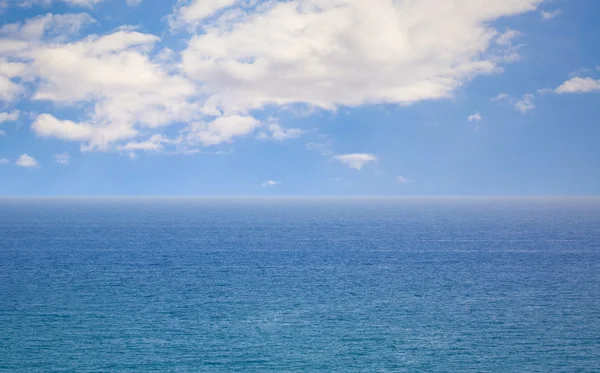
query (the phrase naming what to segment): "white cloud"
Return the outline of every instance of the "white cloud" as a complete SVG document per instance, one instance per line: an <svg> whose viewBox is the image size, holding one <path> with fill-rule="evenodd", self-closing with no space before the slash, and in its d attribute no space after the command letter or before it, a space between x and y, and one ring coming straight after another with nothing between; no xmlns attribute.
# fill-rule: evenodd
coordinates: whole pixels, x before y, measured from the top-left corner
<svg viewBox="0 0 600 373"><path fill-rule="evenodd" d="M13 101L23 90L22 86L14 82L7 77L0 74L0 100L9 101Z"/></svg>
<svg viewBox="0 0 600 373"><path fill-rule="evenodd" d="M137 135L137 131L128 125L114 124L103 126L97 126L87 123L78 123L68 120L60 120L49 114L41 114L36 119L30 128L40 137L52 137L68 141L84 142L87 145L82 146L82 150L105 150L110 143L120 140L132 138Z"/></svg>
<svg viewBox="0 0 600 373"><path fill-rule="evenodd" d="M125 26L107 35L90 35L78 40L77 33L93 20L87 15L47 15L19 24L4 25L0 34L0 100L9 101L31 92L31 99L76 108L86 114L66 118L49 112L37 117L31 128L40 136L80 142L83 150L123 151L127 148L160 148L168 143L138 139L143 135L149 138L163 131L159 127L174 125L187 127L173 144L187 153L197 147L231 142L237 137L258 134L259 138L282 140L297 137L302 133L300 129L289 129L277 123L261 123L249 113L270 106L277 109L335 110L339 107L381 103L408 104L419 101L452 97L456 89L479 75L498 73L513 51L510 41L517 31L501 34L491 26L495 20L535 10L542 0L505 0L481 4L481 0L456 0L449 2L434 0L410 1L384 0L293 0L287 1L181 0L169 18L172 26L204 27L192 36L180 59L169 50L155 50L161 38ZM71 5L96 5L101 0L67 0Z"/></svg>
<svg viewBox="0 0 600 373"><path fill-rule="evenodd" d="M127 5L132 6L136 6L140 4L143 0L126 0Z"/></svg>
<svg viewBox="0 0 600 373"><path fill-rule="evenodd" d="M18 110L14 110L9 113L10 112L0 112L0 124L10 121L16 121L19 117L20 113ZM4 136L6 133L2 130L0 130L0 136Z"/></svg>
<svg viewBox="0 0 600 373"><path fill-rule="evenodd" d="M9 160L5 158L0 158L0 164L4 164L9 163Z"/></svg>
<svg viewBox="0 0 600 373"><path fill-rule="evenodd" d="M122 146L117 147L118 150L125 151L135 151L139 150L148 151L160 151L164 149L163 143L177 143L179 140L171 140L161 135L157 134L149 138L148 140L140 142L130 142Z"/></svg>
<svg viewBox="0 0 600 373"><path fill-rule="evenodd" d="M526 113L526 112L534 109L535 107L534 101L536 97L532 94L526 94L523 98L522 100L516 102L515 105L515 109L521 112L522 113Z"/></svg>
<svg viewBox="0 0 600 373"><path fill-rule="evenodd" d="M550 20L554 18L563 13L563 11L559 9L557 9L553 11L543 11L541 12L541 16L543 20Z"/></svg>
<svg viewBox="0 0 600 373"><path fill-rule="evenodd" d="M21 59L20 63L25 65L22 75L32 76L39 82L33 94L33 100L56 102L68 106L88 107L86 116L77 121L69 120L62 121L49 114L39 117L32 129L42 136L50 136L68 140L83 142L82 148L89 150L105 150L116 149L115 142L134 137L139 133L138 127L153 128L192 120L200 116L198 105L188 99L195 94L195 86L179 74L170 72L171 68L153 60L149 55L159 37L134 31L129 28L124 28L105 36L92 35L76 42L67 42L55 39L51 42L45 42L40 39L43 35L55 33L55 26L47 32L47 25L57 23L44 21L41 26L25 30L31 22L21 25L8 26L12 40L30 39L17 51L12 50L11 55ZM63 18L71 22L61 21L61 25L70 24L69 33L73 31L74 18ZM3 81L0 75L0 90ZM13 65L12 71L18 71ZM12 92L5 89L0 92Z"/></svg>
<svg viewBox="0 0 600 373"><path fill-rule="evenodd" d="M20 116L20 112L18 110L14 110L9 113L7 112L0 112L0 124L4 122L12 121L16 121L19 117Z"/></svg>
<svg viewBox="0 0 600 373"><path fill-rule="evenodd" d="M283 2L266 2L256 11L248 11L231 22L205 24L205 31L193 37L183 55L182 67L187 74L201 84L208 108L228 114L243 113L269 105L303 104L331 110L341 105L356 106L368 103L385 103L408 104L418 101L451 97L456 89L478 75L500 72L498 62L503 61L503 54L495 55L489 50L498 33L489 26L496 19L534 10L541 0L515 0L487 2L483 6L480 0L441 1L437 0L409 1L376 0L294 0Z"/></svg>
<svg viewBox="0 0 600 373"><path fill-rule="evenodd" d="M172 28L177 28L186 25L194 26L197 25L205 19L211 17L221 10L235 4L239 0L192 0L190 1L179 1L183 4L176 8L175 12L169 17L169 22Z"/></svg>
<svg viewBox="0 0 600 373"><path fill-rule="evenodd" d="M57 15L48 14L30 19L22 23L6 24L0 28L0 100L12 101L24 92L23 84L14 82L13 78L19 78L23 81L31 81L34 76L34 72L30 63L34 48L39 46L43 38L49 41L58 41L65 38L69 35L77 34L84 25L95 21L88 14L71 14ZM20 59L22 61L9 61L8 56L11 60Z"/></svg>
<svg viewBox="0 0 600 373"><path fill-rule="evenodd" d="M22 154L17 160L15 163L17 165L23 167L33 168L38 167L38 162L32 157L27 154Z"/></svg>
<svg viewBox="0 0 600 373"><path fill-rule="evenodd" d="M55 162L60 164L67 165L70 163L70 157L68 152L63 152L65 153L55 154L53 157L53 158Z"/></svg>
<svg viewBox="0 0 600 373"><path fill-rule="evenodd" d="M26 75L26 71L27 65L23 63L17 62L9 62L4 58L0 58L0 75L9 78L18 77Z"/></svg>
<svg viewBox="0 0 600 373"><path fill-rule="evenodd" d="M496 101L500 103L504 103L513 106L516 110L522 112L520 113L525 113L535 108L535 95L531 94L525 94L521 100L518 100L509 95L504 93L500 93L499 95L492 99L492 101Z"/></svg>
<svg viewBox="0 0 600 373"><path fill-rule="evenodd" d="M490 100L495 101L503 101L511 99L509 98L511 97L507 94L505 93L500 93L495 97Z"/></svg>
<svg viewBox="0 0 600 373"><path fill-rule="evenodd" d="M496 42L497 44L505 46L509 46L512 45L512 40L523 35L521 32L515 30L509 29L507 31L501 34L497 37Z"/></svg>
<svg viewBox="0 0 600 373"><path fill-rule="evenodd" d="M261 184L262 187L273 187L282 183L277 181L271 180L268 181L266 181Z"/></svg>
<svg viewBox="0 0 600 373"><path fill-rule="evenodd" d="M303 130L296 128L283 128L280 124L276 123L269 123L266 128L263 132L259 133L258 138L263 139L270 139L280 141L297 138L305 132Z"/></svg>
<svg viewBox="0 0 600 373"><path fill-rule="evenodd" d="M468 119L469 122L476 121L481 121L483 118L481 114L480 113L476 113L474 114L469 116Z"/></svg>
<svg viewBox="0 0 600 373"><path fill-rule="evenodd" d="M6 38L5 42L14 43L14 47L20 46L22 51L27 47L35 46L34 42L39 41L43 38L48 38L54 40L63 40L70 35L77 35L84 26L96 21L86 13L70 14L52 14L48 14L29 19L22 23L10 24L4 25L0 30L0 35ZM26 44L18 44L18 40Z"/></svg>
<svg viewBox="0 0 600 373"><path fill-rule="evenodd" d="M367 163L375 161L378 158L372 154L344 154L342 155L334 155L334 159L338 160L339 162L357 170L361 170Z"/></svg>
<svg viewBox="0 0 600 373"><path fill-rule="evenodd" d="M587 93L596 91L600 91L600 81L592 78L586 77L588 78L575 77L565 82L557 88L556 87L555 92L560 94L565 93Z"/></svg>
<svg viewBox="0 0 600 373"><path fill-rule="evenodd" d="M401 175L398 175L396 178L396 182L400 184L408 184L412 181L407 178Z"/></svg>
<svg viewBox="0 0 600 373"><path fill-rule="evenodd" d="M250 116L231 115L217 118L209 123L205 123L201 122L190 125L186 136L187 143L192 144L199 143L206 146L217 145L222 143L231 142L233 138L250 134L260 126L260 121Z"/></svg>

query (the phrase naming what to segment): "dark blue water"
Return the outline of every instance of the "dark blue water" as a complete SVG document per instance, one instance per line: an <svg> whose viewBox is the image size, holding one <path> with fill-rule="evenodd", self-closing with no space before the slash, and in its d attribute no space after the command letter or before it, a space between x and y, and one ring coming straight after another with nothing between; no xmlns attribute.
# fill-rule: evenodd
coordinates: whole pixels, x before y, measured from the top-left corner
<svg viewBox="0 0 600 373"><path fill-rule="evenodd" d="M0 372L128 372L600 372L600 199L284 199L232 200L181 199L0 199Z"/></svg>

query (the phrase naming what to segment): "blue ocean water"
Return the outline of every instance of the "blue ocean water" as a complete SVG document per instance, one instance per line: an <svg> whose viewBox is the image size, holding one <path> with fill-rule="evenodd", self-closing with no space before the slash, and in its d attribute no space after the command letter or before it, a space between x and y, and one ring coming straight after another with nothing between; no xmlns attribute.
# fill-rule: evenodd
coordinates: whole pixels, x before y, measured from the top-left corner
<svg viewBox="0 0 600 373"><path fill-rule="evenodd" d="M0 372L528 372L600 372L600 199L151 199L32 199L0 198Z"/></svg>

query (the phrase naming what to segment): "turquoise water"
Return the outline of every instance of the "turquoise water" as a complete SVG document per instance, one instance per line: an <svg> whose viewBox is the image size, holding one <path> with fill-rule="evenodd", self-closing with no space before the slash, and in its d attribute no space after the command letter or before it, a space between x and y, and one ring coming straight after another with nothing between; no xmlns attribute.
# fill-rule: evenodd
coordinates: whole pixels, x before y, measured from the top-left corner
<svg viewBox="0 0 600 373"><path fill-rule="evenodd" d="M93 199L0 199L0 371L13 372L406 372L600 372L600 199Z"/></svg>

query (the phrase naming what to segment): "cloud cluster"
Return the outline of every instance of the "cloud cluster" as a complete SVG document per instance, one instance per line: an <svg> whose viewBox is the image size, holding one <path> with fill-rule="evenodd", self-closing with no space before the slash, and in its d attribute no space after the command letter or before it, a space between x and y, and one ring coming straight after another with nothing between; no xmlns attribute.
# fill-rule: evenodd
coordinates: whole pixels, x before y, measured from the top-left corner
<svg viewBox="0 0 600 373"><path fill-rule="evenodd" d="M131 27L122 27L105 35L79 36L80 31L95 20L85 14L45 15L20 24L4 25L0 31L0 99L10 103L26 95L35 100L84 109L82 116L65 118L51 112L40 113L31 126L37 135L81 143L82 151L161 151L168 147L185 152L230 142L240 137L254 135L261 139L285 140L301 136L303 130L285 128L275 121L260 121L255 112L268 108L301 106L335 111L338 107L383 103L406 105L419 101L450 98L456 89L477 76L501 72L501 64L514 59L513 39L521 34L515 30L497 31L491 26L496 19L535 10L542 0L509 0L501 1L457 0L441 2L437 0L406 1L386 0L299 0L281 1L181 0L168 18L172 28L203 29L191 36L181 54L160 47L159 36L140 32ZM78 6L93 6L102 0L60 0ZM166 126L178 126L174 138L165 137ZM140 1L128 0L131 6Z"/></svg>

